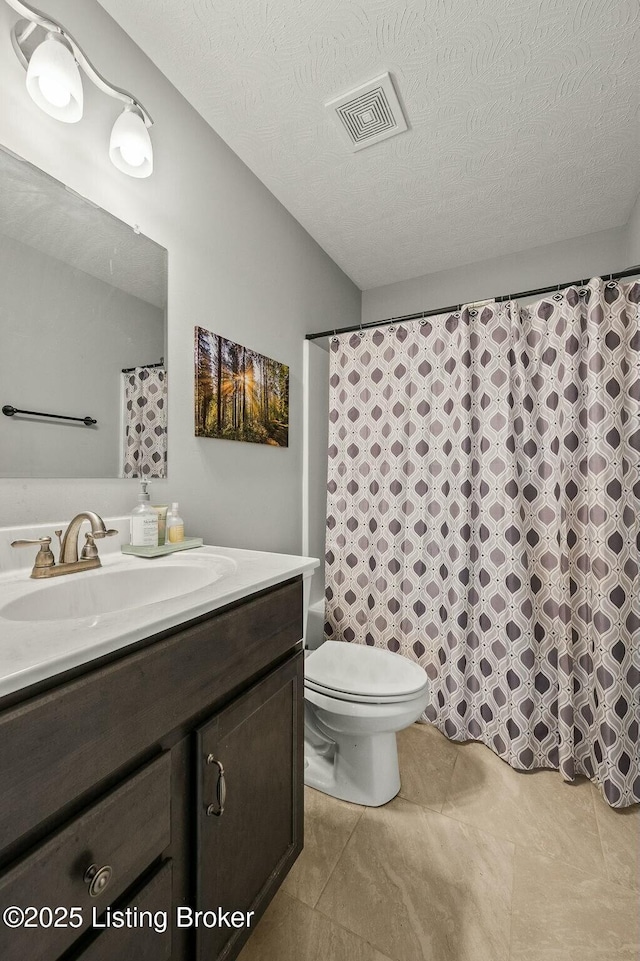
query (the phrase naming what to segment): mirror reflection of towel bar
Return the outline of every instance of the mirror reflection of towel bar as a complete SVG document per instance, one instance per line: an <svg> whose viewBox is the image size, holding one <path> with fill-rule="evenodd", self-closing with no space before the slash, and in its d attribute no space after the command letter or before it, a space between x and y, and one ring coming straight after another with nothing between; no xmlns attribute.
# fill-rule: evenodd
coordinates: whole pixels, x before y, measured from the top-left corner
<svg viewBox="0 0 640 961"><path fill-rule="evenodd" d="M142 365L138 365L138 367L123 368L121 373L125 374L134 372L137 368L144 369L160 368L165 366L164 361L164 357L161 357L160 362Z"/></svg>
<svg viewBox="0 0 640 961"><path fill-rule="evenodd" d="M50 418L74 421L83 423L87 426L91 426L97 424L97 420L88 416L84 417L73 417L71 416L17 409L10 405L6 405L2 407L2 413L7 416L12 416L16 414L25 414L40 417Z"/></svg>

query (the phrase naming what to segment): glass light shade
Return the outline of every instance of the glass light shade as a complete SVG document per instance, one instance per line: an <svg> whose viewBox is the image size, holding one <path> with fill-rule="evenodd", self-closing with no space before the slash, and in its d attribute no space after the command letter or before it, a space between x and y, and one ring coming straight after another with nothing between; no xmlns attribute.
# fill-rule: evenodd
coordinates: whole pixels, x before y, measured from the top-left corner
<svg viewBox="0 0 640 961"><path fill-rule="evenodd" d="M83 114L83 88L79 70L72 52L63 40L54 34L48 34L45 40L36 47L28 63L26 82L27 90L32 99L42 110L55 119L70 123L79 121Z"/></svg>
<svg viewBox="0 0 640 961"><path fill-rule="evenodd" d="M109 151L110 159L117 168L127 175L139 178L149 177L153 171L153 148L148 130L140 113L134 108L126 107L116 120L113 127L110 140Z"/></svg>

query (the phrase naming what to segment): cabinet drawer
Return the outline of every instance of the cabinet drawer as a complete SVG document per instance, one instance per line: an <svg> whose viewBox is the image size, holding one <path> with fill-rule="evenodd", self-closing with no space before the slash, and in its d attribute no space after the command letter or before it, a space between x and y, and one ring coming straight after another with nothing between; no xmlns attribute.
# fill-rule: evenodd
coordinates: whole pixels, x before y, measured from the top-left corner
<svg viewBox="0 0 640 961"><path fill-rule="evenodd" d="M172 862L167 862L141 890L129 900L119 904L113 911L124 911L128 908L137 910L137 916L142 922L140 927L108 928L86 948L79 953L73 955L73 961L113 961L119 959L130 961L169 961L171 956L172 910ZM150 912L153 918L158 911L167 918L167 926L165 931L155 929L146 917L141 918L141 912Z"/></svg>
<svg viewBox="0 0 640 961"><path fill-rule="evenodd" d="M58 957L92 922L94 907L98 916L130 886L141 873L157 858L170 842L170 754L165 754L144 768L55 834L0 878L0 912L9 906L40 909L47 908L55 909L77 907L81 908L83 923L77 927L45 926L12 930L0 925L0 958L4 961L49 961ZM102 878L108 881L100 891L89 892L90 882L84 875L93 864L98 869L111 868L96 877L96 883Z"/></svg>

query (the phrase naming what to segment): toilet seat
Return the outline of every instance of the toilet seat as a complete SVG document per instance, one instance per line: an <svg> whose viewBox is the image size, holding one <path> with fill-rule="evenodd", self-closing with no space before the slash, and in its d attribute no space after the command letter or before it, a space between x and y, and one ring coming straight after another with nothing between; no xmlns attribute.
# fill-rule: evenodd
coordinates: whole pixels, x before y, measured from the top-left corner
<svg viewBox="0 0 640 961"><path fill-rule="evenodd" d="M395 704L410 701L414 699L422 693L422 689L410 694L400 695L363 695L339 691L306 681L305 684L305 689L327 697L348 702L366 704L366 703L377 704ZM423 688L427 687L425 682Z"/></svg>
<svg viewBox="0 0 640 961"><path fill-rule="evenodd" d="M359 703L400 703L414 699L424 691L427 681L424 670L418 664L392 652L357 644L333 641L326 641L321 647L309 654L305 661L305 687L327 697Z"/></svg>

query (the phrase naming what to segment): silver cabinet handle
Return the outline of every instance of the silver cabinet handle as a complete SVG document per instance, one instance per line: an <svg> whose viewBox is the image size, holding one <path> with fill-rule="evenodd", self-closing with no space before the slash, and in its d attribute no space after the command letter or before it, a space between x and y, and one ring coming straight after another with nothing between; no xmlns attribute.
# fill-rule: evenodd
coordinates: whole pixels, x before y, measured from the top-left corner
<svg viewBox="0 0 640 961"><path fill-rule="evenodd" d="M214 804L208 804L206 808L206 815L220 817L224 812L226 797L226 782L224 769L222 763L211 754L209 754L205 762L209 765L216 765L218 769L218 777L216 789L216 796L217 806Z"/></svg>
<svg viewBox="0 0 640 961"><path fill-rule="evenodd" d="M93 898L97 897L103 893L111 881L113 871L111 865L105 865L99 869L96 864L92 864L86 871L84 875L84 881L89 885L88 889L89 895Z"/></svg>

